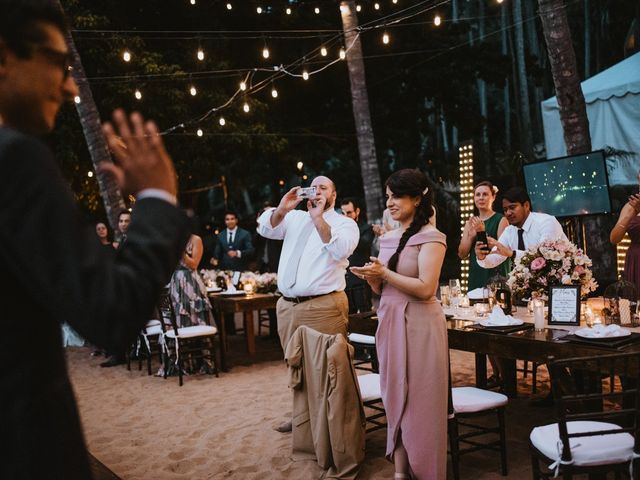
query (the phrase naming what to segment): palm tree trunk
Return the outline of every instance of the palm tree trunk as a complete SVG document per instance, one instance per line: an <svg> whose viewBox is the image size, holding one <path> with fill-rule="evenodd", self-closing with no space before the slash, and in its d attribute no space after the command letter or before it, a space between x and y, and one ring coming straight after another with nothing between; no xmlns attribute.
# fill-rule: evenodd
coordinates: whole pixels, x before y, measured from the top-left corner
<svg viewBox="0 0 640 480"><path fill-rule="evenodd" d="M477 86L479 98L480 114L482 118L482 148L485 155L489 153L488 115L487 100L487 89L486 82L481 78L477 78ZM478 5L478 38L480 42L484 41L485 29L485 25L484 14L485 16L484 0L479 0Z"/></svg>
<svg viewBox="0 0 640 480"><path fill-rule="evenodd" d="M518 79L521 120L520 139L521 137L521 150L528 158L532 158L533 148L532 146L529 95L528 82L525 58L524 33L521 0L513 0L513 21L515 25L515 51Z"/></svg>
<svg viewBox="0 0 640 480"><path fill-rule="evenodd" d="M509 85L509 77L507 76L505 80L505 85L503 89L504 128L505 144L510 150L511 142L511 115ZM508 13L506 5L504 3L501 7L501 51L502 55L507 56L509 55L509 48L507 24L508 20Z"/></svg>
<svg viewBox="0 0 640 480"><path fill-rule="evenodd" d="M356 129L360 161L368 220L370 221L382 218L382 211L381 207L383 196L379 170L377 160L366 85L365 70L361 45L357 30L358 22L356 11L356 5L354 0L342 0L340 7L346 46L347 46L346 59L348 67L352 94L352 105Z"/></svg>
<svg viewBox="0 0 640 480"><path fill-rule="evenodd" d="M590 0L584 0L584 78L586 79L591 76L590 68L591 60L591 30L590 7Z"/></svg>
<svg viewBox="0 0 640 480"><path fill-rule="evenodd" d="M101 197L103 201L106 214L112 229L117 229L119 211L125 210L125 204L121 193L115 181L109 175L105 175L98 167L102 162L113 162L104 136L102 132L100 116L94 101L88 80L71 34L67 31L66 42L72 56L73 77L78 86L80 102L75 103L76 108L83 130L91 158L93 163Z"/></svg>
<svg viewBox="0 0 640 480"><path fill-rule="evenodd" d="M539 0L540 12L556 93L567 152L570 155L591 152L589 125L584 97L582 91L565 8L563 0Z"/></svg>

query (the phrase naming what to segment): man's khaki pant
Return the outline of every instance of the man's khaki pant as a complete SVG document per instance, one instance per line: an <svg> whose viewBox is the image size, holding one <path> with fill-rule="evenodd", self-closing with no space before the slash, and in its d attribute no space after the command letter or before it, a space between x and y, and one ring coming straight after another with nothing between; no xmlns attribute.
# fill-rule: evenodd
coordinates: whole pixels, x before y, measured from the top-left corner
<svg viewBox="0 0 640 480"><path fill-rule="evenodd" d="M290 339L297 328L303 325L325 334L341 334L347 337L348 317L348 300L345 292L334 292L297 304L280 298L277 303L277 312L278 332L283 350L285 351Z"/></svg>

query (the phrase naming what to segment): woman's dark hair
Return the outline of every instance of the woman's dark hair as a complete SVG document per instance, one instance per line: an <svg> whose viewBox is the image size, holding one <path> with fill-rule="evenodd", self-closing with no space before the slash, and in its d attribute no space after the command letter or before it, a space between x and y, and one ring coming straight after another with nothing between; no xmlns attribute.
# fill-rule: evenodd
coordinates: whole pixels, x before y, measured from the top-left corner
<svg viewBox="0 0 640 480"><path fill-rule="evenodd" d="M523 204L528 201L531 206L531 201L528 194L524 188L516 186L509 189L503 195L503 199L507 200L511 202Z"/></svg>
<svg viewBox="0 0 640 480"><path fill-rule="evenodd" d="M396 251L388 261L388 268L395 272L400 254L406 245L409 239L421 229L427 223L433 214L432 201L432 193L428 186L427 177L419 169L402 169L392 174L387 180L385 184L394 195L400 197L420 197L420 202L416 209L414 217L408 229L403 233Z"/></svg>
<svg viewBox="0 0 640 480"><path fill-rule="evenodd" d="M15 54L22 58L28 58L31 54L33 46L43 44L47 39L47 33L41 27L40 22L51 24L55 26L64 34L67 29L66 20L62 11L54 1L50 0L0 0L0 37Z"/></svg>

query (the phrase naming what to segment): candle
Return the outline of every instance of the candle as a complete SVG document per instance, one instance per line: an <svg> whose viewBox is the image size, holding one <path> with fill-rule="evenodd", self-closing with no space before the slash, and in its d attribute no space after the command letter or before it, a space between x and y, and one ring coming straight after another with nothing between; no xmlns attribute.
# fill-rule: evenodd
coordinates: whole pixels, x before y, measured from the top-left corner
<svg viewBox="0 0 640 480"><path fill-rule="evenodd" d="M469 308L470 306L470 301L467 295L463 295L460 299L460 301L459 306L462 308Z"/></svg>
<svg viewBox="0 0 640 480"><path fill-rule="evenodd" d="M543 331L545 326L544 313L544 301L541 299L533 299L533 306L534 326L536 331Z"/></svg>
<svg viewBox="0 0 640 480"><path fill-rule="evenodd" d="M250 295L254 293L254 287L252 282L248 282L244 284L243 288L244 292L248 295Z"/></svg>

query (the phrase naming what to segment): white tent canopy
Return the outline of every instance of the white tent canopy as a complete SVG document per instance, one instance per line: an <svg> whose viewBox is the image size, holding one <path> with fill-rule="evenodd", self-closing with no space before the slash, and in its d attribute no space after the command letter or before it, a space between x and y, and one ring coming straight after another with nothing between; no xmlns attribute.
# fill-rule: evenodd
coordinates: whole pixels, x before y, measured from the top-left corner
<svg viewBox="0 0 640 480"><path fill-rule="evenodd" d="M630 152L636 152L635 161L628 160L629 166L635 173L629 171L619 179L610 179L611 183L627 183L621 178L630 176L634 180L638 170L637 161L640 157L640 53L636 53L619 63L581 83L581 87L585 98L593 151L607 147ZM542 112L547 158L561 157L567 155L557 100L555 96L542 102ZM620 164L621 170L627 170Z"/></svg>

